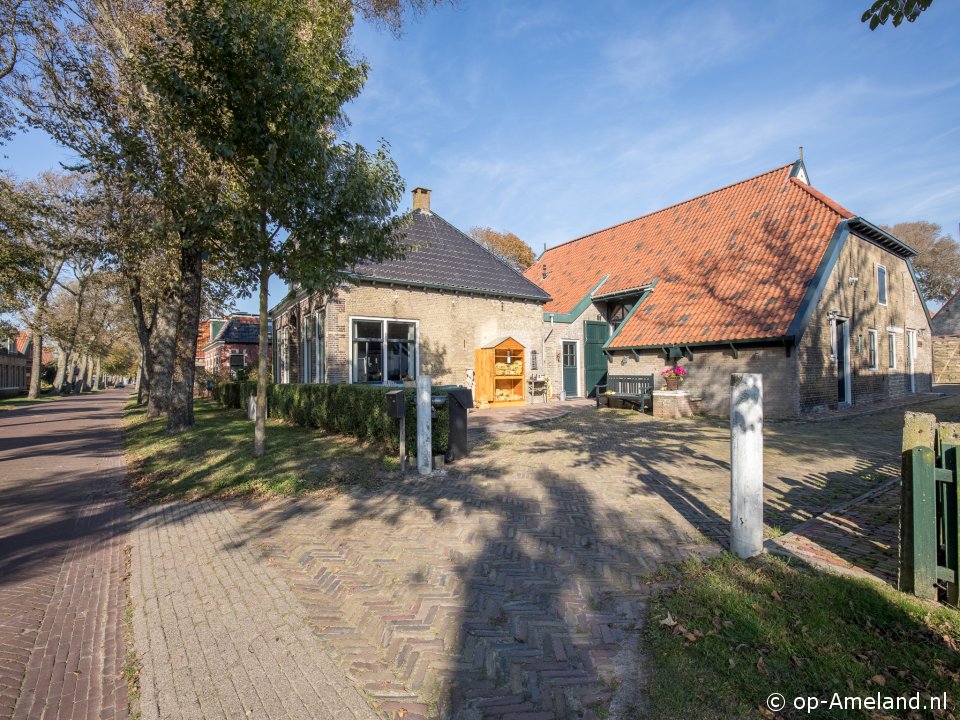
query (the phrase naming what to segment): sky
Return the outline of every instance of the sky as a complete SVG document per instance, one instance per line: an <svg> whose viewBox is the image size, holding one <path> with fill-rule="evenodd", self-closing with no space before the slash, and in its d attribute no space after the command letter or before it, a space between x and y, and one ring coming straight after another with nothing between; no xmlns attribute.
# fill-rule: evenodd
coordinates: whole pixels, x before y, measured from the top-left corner
<svg viewBox="0 0 960 720"><path fill-rule="evenodd" d="M859 19L870 0L659 1L611 0L580 1L459 0L410 18L400 34L360 21L353 36L353 51L370 65L369 79L363 93L345 109L351 122L344 138L372 148L385 139L409 190L401 210L411 207L409 191L418 185L432 189L432 209L463 231L480 225L516 233L537 251L792 162L802 146L811 184L877 225L928 219L956 238L960 212L960 1L938 0L915 22L869 30ZM0 162L19 177L30 177L69 158L41 134L31 132L9 143ZM283 297L284 284L271 283L271 306ZM256 312L256 299L239 299L238 309Z"/></svg>

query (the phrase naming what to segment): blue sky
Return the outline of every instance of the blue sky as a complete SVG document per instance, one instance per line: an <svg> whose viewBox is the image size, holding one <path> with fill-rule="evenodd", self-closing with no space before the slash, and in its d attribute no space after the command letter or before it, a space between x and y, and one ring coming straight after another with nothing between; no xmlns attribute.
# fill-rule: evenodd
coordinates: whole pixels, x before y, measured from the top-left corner
<svg viewBox="0 0 960 720"><path fill-rule="evenodd" d="M421 185L433 189L432 208L461 229L484 225L516 233L538 250L793 161L801 144L812 185L879 225L926 218L956 237L960 213L960 2L937 0L916 23L870 31L858 19L870 0L773 0L741 2L688 2L460 0L411 20L400 37L361 22L354 36L355 52L370 62L371 74L363 95L350 105L348 139L370 146L386 138L409 189ZM40 136L30 134L5 147L4 165L23 178L55 165L63 155ZM283 285L271 287L271 305L283 295ZM241 309L256 310L253 300L242 300Z"/></svg>

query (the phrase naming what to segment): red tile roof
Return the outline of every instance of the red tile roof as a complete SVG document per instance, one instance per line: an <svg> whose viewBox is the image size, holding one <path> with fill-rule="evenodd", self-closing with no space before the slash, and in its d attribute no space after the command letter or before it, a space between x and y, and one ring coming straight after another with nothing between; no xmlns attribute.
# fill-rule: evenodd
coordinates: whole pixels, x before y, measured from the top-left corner
<svg viewBox="0 0 960 720"><path fill-rule="evenodd" d="M839 223L853 214L835 202L790 175L794 163L549 249L526 275L552 295L545 312L567 313L607 276L594 295L601 296L656 283L655 287L609 345L615 348L686 344L784 337ZM547 279L542 279L542 266L547 265Z"/></svg>

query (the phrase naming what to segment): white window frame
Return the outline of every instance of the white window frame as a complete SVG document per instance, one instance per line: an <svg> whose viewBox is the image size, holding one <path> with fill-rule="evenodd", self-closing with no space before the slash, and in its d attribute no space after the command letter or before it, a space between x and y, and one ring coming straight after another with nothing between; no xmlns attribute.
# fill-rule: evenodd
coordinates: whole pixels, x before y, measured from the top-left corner
<svg viewBox="0 0 960 720"><path fill-rule="evenodd" d="M298 329L299 338L298 347L300 350L299 365L300 363L300 382L305 383L309 382L309 350L307 340L307 333L308 319L306 315L301 315Z"/></svg>
<svg viewBox="0 0 960 720"><path fill-rule="evenodd" d="M879 364L878 331L875 329L868 329L868 344L867 351L868 369L873 370L879 370ZM873 362L870 364L871 354Z"/></svg>
<svg viewBox="0 0 960 720"><path fill-rule="evenodd" d="M876 266L877 298L878 305L887 307L889 299L889 274L886 266L878 263ZM880 274L881 268L883 271L883 283L880 282ZM882 289L883 299L881 302L881 290Z"/></svg>
<svg viewBox="0 0 960 720"><path fill-rule="evenodd" d="M893 370L897 370L896 333L888 331L888 344L887 351L888 359L888 369Z"/></svg>
<svg viewBox="0 0 960 720"><path fill-rule="evenodd" d="M325 344L323 333L324 327L323 314L323 310L317 310L313 317L315 335L313 353L314 351L314 382L320 383L324 383L324 359L323 357Z"/></svg>
<svg viewBox="0 0 960 720"><path fill-rule="evenodd" d="M403 318L362 316L348 316L348 384L355 384L393 386L402 387L402 383L391 382L386 379L387 330L386 323L390 322L409 323L415 325L414 360L413 366L415 379L419 376L420 368L420 331L419 320ZM353 354L354 336L354 327L355 321L381 322L383 331L382 340L382 354L384 373L384 380L380 383L354 383L354 358Z"/></svg>
<svg viewBox="0 0 960 720"><path fill-rule="evenodd" d="M280 384L290 384L290 326L285 326L280 330L279 367L279 380Z"/></svg>

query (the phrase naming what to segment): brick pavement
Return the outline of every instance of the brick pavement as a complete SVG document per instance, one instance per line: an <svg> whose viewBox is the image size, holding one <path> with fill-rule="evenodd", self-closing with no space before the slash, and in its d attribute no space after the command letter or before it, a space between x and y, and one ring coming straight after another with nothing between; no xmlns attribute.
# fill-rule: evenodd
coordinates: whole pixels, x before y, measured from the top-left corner
<svg viewBox="0 0 960 720"><path fill-rule="evenodd" d="M900 479L892 479L857 499L822 514L796 527L793 531L765 543L770 551L799 558L816 567L846 575L882 581L891 585L896 584L898 570Z"/></svg>
<svg viewBox="0 0 960 720"><path fill-rule="evenodd" d="M125 655L123 638L125 502L121 486L123 459L119 425L127 393L115 391L64 399L0 413L0 718L119 718L127 716L127 687L121 675Z"/></svg>
<svg viewBox="0 0 960 720"><path fill-rule="evenodd" d="M369 494L231 506L265 556L284 576L307 609L314 628L351 679L369 695L385 717L524 718L603 718L610 705L623 711L641 701L636 691L636 662L648 596L658 587L654 577L661 564L719 551L659 495L636 493L629 477L580 463L581 445L537 453L535 445L557 433L554 427L521 431L482 446L468 460L426 479L412 478Z"/></svg>
<svg viewBox="0 0 960 720"><path fill-rule="evenodd" d="M167 504L141 509L133 517L131 595L137 655L141 658L140 704L143 720L175 718L212 720L224 718L356 720L375 716L362 696L323 651L306 623L302 608L274 570L258 560L240 526L221 502L209 501Z"/></svg>

